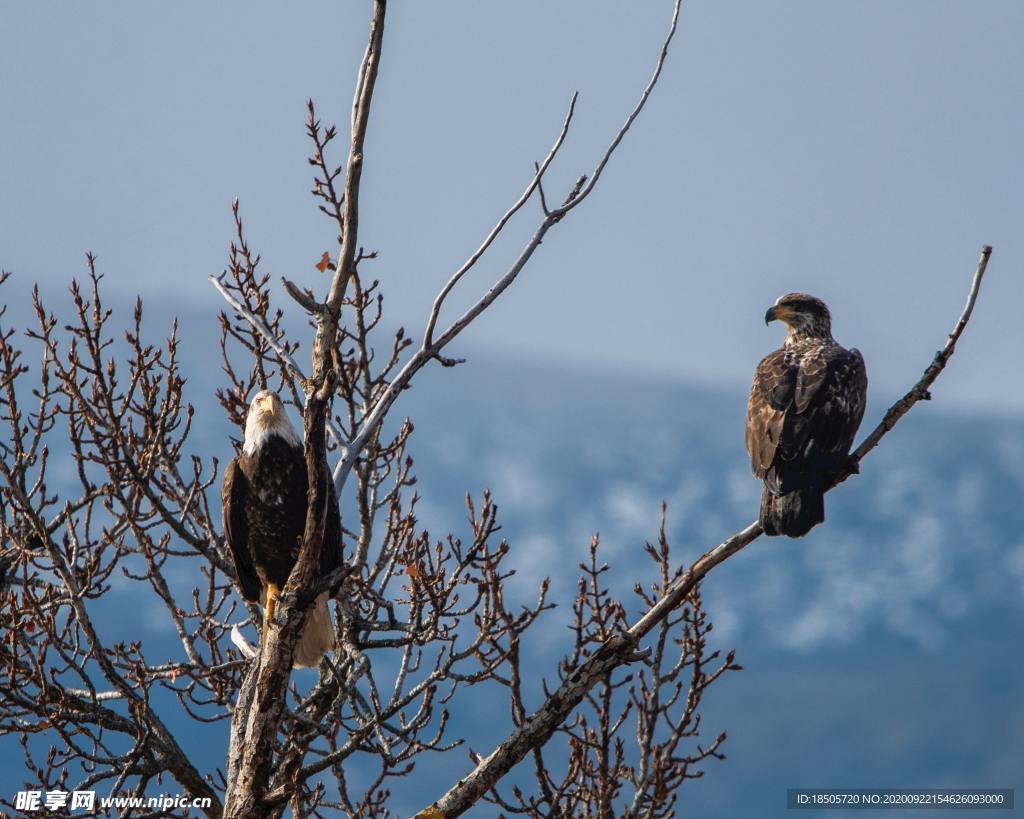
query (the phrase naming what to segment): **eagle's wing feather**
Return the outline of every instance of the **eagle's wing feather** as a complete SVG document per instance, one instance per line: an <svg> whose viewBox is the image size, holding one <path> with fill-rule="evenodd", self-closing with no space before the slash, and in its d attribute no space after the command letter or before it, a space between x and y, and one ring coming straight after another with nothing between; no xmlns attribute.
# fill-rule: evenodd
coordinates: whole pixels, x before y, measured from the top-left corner
<svg viewBox="0 0 1024 819"><path fill-rule="evenodd" d="M784 349L780 349L764 358L756 369L748 402L748 410L745 437L746 448L751 458L753 474L762 479L770 467L783 434L787 412L793 401L797 379L796 369L789 360Z"/></svg>
<svg viewBox="0 0 1024 819"><path fill-rule="evenodd" d="M745 440L754 475L760 478L766 477L777 457L785 461L811 459L827 472L840 468L851 445L864 413L867 384L866 369L860 351L838 348L838 354L804 357L798 364L783 348L767 356L757 367L750 393Z"/></svg>
<svg viewBox="0 0 1024 819"><path fill-rule="evenodd" d="M797 370L795 390L795 406L797 413L802 413L806 410L825 381L829 371L829 362L824 356L816 356L802 361Z"/></svg>
<svg viewBox="0 0 1024 819"><path fill-rule="evenodd" d="M843 465L839 461L845 459L861 422L865 408L867 387L866 369L863 358L857 349L845 350L840 348L841 352L827 361L827 373L821 393L814 405L813 435L816 447L822 454L837 460L829 466L835 470Z"/></svg>
<svg viewBox="0 0 1024 819"><path fill-rule="evenodd" d="M246 600L259 603L262 586L257 574L248 537L248 528L245 512L248 481L236 457L229 463L225 472L221 493L223 524L226 543L233 557L238 583Z"/></svg>
<svg viewBox="0 0 1024 819"><path fill-rule="evenodd" d="M332 477L328 469L328 488L329 492L320 565L322 573L327 574L342 565L342 538L339 507L336 493ZM332 596L337 591L336 587L330 590Z"/></svg>

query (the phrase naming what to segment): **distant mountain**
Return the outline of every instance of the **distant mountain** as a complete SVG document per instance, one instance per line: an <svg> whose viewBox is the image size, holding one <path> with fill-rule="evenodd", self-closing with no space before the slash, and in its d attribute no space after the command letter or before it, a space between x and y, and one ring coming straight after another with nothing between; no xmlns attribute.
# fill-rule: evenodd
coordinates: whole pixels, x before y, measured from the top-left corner
<svg viewBox="0 0 1024 819"><path fill-rule="evenodd" d="M503 509L502 519L514 547L532 557L584 554L591 533L599 530L609 557L631 560L644 540L655 536L661 500L669 504L669 534L678 556L692 559L756 517L760 485L751 475L742 439L746 395L689 386L512 362L489 362L457 372L430 373L431 382L398 410L411 412L418 424L413 447L430 521L445 525L446 496L489 486ZM919 404L862 464L862 473L827 496L827 523L800 540L762 538L708 581L722 638L765 640L781 649L802 652L884 636L930 652L943 649L957 625L998 606L1024 607L1024 419L947 416L936 402ZM870 430L887 406L874 396L862 432ZM546 571L542 561L527 559L530 582Z"/></svg>

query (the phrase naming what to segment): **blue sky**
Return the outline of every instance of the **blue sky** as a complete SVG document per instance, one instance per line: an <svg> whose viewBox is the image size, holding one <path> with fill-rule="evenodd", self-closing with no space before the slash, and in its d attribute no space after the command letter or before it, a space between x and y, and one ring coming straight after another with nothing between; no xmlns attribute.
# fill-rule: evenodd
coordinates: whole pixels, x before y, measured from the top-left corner
<svg viewBox="0 0 1024 819"><path fill-rule="evenodd" d="M1019 312L1024 298L1020 145L1024 144L1024 6L1012 0L864 2L696 0L684 4L681 28L660 87L592 199L549 237L521 280L461 342L458 355L486 347L588 366L745 386L758 359L779 343L780 331L760 323L766 306L784 291L809 289L832 305L837 339L864 351L875 395L885 396L912 383L945 336L960 307L982 242L996 248L977 318L936 394L949 406L1018 411L1024 406L1024 381L1010 377L1024 344ZM304 3L301 12L272 3L175 3L6 4L0 35L0 263L22 279L57 286L83 270L82 253L91 248L118 291L185 299L202 312L221 308L205 277L224 266L232 197L240 197L251 240L271 270L315 287L322 282L312 263L334 243L332 227L313 207L303 125L305 98L313 96L324 119L347 123L353 76L365 43L366 3ZM581 91L577 122L548 186L553 197L592 165L645 83L671 10L669 2L480 2L393 3L367 151L361 242L381 252L372 274L382 280L392 321L420 327L433 295L519 191L555 135L571 91ZM536 207L522 216L453 302L452 309L482 292L512 258L538 217Z"/></svg>

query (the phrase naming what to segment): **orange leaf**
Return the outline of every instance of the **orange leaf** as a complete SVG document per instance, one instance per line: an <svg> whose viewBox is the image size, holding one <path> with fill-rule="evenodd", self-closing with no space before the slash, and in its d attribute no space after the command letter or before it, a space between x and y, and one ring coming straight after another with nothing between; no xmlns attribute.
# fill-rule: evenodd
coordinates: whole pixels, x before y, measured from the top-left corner
<svg viewBox="0 0 1024 819"><path fill-rule="evenodd" d="M413 581L419 581L423 579L424 575L422 570L419 565L408 564L406 567L406 572Z"/></svg>
<svg viewBox="0 0 1024 819"><path fill-rule="evenodd" d="M28 633L33 633L36 627L34 621L28 619L24 624L24 630Z"/></svg>
<svg viewBox="0 0 1024 819"><path fill-rule="evenodd" d="M319 262L315 266L321 273L325 272L328 268L330 264L330 257L329 252L325 251L322 256Z"/></svg>

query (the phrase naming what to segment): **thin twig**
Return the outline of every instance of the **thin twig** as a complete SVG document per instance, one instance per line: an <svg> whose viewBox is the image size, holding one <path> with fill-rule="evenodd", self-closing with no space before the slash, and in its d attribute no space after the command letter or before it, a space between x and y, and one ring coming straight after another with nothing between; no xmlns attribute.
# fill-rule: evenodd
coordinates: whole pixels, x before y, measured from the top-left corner
<svg viewBox="0 0 1024 819"><path fill-rule="evenodd" d="M290 354L275 338L273 334L261 318L246 308L236 299L231 295L216 276L208 276L209 280L236 312L241 316L260 334L281 360L301 383L305 384L307 379L301 368ZM344 447L344 438L331 419L328 419L327 429L335 443L340 447Z"/></svg>
<svg viewBox="0 0 1024 819"><path fill-rule="evenodd" d="M644 107L658 81L667 57L671 43L676 33L682 0L675 0L670 26L658 57L654 71L638 102L602 156L595 169L581 188L573 193L563 206L554 211L553 215L560 217L583 201L593 190L613 154Z"/></svg>
<svg viewBox="0 0 1024 819"><path fill-rule="evenodd" d="M421 349L429 349L433 343L433 333L445 299L454 287L484 254L512 217L523 207L535 190L540 189L543 176L563 144L570 128L579 92L574 92L572 96L559 134L542 163L536 167L533 177L520 197L501 217L480 245L460 268L451 276L435 299L428 320Z"/></svg>

